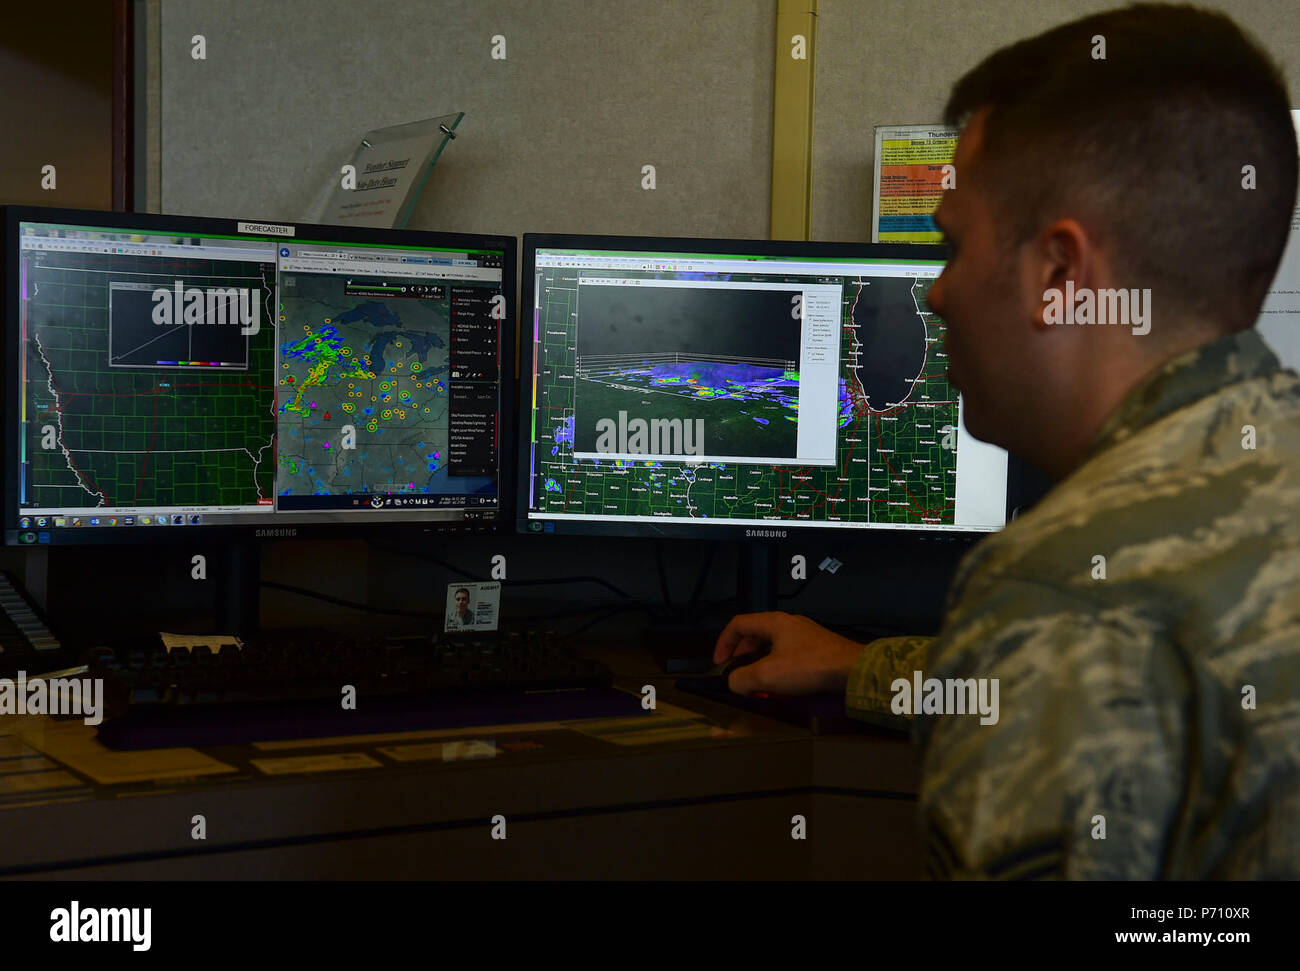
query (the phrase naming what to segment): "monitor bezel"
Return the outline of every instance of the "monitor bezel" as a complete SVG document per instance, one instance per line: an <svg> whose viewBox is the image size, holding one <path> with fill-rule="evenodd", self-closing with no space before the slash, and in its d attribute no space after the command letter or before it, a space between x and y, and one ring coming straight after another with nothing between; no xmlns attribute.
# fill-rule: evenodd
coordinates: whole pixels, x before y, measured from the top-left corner
<svg viewBox="0 0 1300 971"><path fill-rule="evenodd" d="M803 536L835 534L838 540L865 539L883 536L970 542L1000 531L956 528L932 530L887 525L864 527L822 522L815 523L774 521L769 525L724 523L716 520L709 524L666 518L660 521L529 519L529 501L532 422L533 340L537 249L557 248L715 254L743 253L764 256L822 257L946 261L950 257L947 245L853 242L758 240L681 237L639 237L615 235L525 233L522 246L518 337L519 357L516 532L534 535L554 534L695 539L739 539L751 542L778 542ZM1022 472L1017 456L1008 452L1006 523L1010 522L1023 497L1019 495Z"/></svg>
<svg viewBox="0 0 1300 971"><path fill-rule="evenodd" d="M19 542L16 471L19 441L12 426L0 430L6 472L3 476L4 511L1 518L4 545L39 549L64 546L169 543L250 540L268 541L291 538L342 539L404 534L483 533L509 531L512 499L518 490L513 471L516 362L518 334L517 279L517 236L344 226L275 219L133 213L69 208L9 205L1 207L4 293L0 326L5 345L0 391L7 415L19 415L19 348L17 344L19 225L25 221L157 232L221 234L277 242L298 239L499 250L503 253L502 287L507 309L500 336L501 360L497 514L495 520L313 522L307 512L302 522L288 521L279 516L264 524L221 524L156 528L139 526L51 530L50 544ZM240 232L240 223L292 228L292 234Z"/></svg>

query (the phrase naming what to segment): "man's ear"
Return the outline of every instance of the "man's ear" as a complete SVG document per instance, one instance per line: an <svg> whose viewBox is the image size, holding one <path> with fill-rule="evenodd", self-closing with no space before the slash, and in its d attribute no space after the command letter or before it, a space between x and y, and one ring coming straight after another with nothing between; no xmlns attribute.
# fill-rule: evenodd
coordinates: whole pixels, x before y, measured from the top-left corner
<svg viewBox="0 0 1300 971"><path fill-rule="evenodd" d="M1066 295L1094 286L1093 274L1092 243L1085 229L1073 218L1061 218L1047 226L1020 248L1020 266L1031 318L1035 327L1047 327L1054 314L1067 314Z"/></svg>

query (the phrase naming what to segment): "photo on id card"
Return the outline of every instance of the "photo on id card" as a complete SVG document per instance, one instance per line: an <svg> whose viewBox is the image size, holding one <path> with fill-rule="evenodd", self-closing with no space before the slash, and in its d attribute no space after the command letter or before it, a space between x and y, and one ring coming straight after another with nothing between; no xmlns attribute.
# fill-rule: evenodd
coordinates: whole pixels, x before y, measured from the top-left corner
<svg viewBox="0 0 1300 971"><path fill-rule="evenodd" d="M500 591L500 582L462 582L448 584L444 628L444 632L471 631L495 631L498 626Z"/></svg>

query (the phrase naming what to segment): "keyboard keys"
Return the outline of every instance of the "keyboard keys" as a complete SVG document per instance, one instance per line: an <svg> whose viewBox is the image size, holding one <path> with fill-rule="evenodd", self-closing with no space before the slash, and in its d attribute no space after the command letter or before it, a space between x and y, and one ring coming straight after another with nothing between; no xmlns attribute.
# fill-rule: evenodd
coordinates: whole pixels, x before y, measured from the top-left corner
<svg viewBox="0 0 1300 971"><path fill-rule="evenodd" d="M331 637L317 633L277 632L254 639L243 646L232 644L167 652L151 644L120 648L115 655L102 649L87 656L97 675L118 680L131 706L198 706L225 703L262 702L271 704L315 699L337 701L344 683L356 688L360 700L390 697L424 699L434 704L439 697L559 688L607 686L613 678L602 665L580 658L554 634L534 632L471 638L404 637L399 639Z"/></svg>

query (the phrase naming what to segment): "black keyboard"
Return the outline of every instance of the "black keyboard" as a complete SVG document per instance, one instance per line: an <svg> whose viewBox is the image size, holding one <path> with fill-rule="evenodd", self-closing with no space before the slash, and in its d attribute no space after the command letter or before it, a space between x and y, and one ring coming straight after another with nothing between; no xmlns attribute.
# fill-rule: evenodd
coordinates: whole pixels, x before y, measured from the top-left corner
<svg viewBox="0 0 1300 971"><path fill-rule="evenodd" d="M167 650L159 638L91 649L85 656L88 677L104 679L104 718L97 739L111 749L233 745L251 742L634 715L641 714L639 696L612 688L612 673L602 664L579 656L554 632L517 632L486 636L449 634L403 638L348 638L332 632L278 633L246 642ZM344 686L355 688L355 705L344 708Z"/></svg>
<svg viewBox="0 0 1300 971"><path fill-rule="evenodd" d="M51 634L41 615L15 581L6 573L0 573L0 677L13 678L20 670L28 675L42 674L60 666L63 657L59 641Z"/></svg>
<svg viewBox="0 0 1300 971"><path fill-rule="evenodd" d="M210 705L279 704L318 701L340 704L345 686L352 686L359 704L381 699L420 701L522 692L529 693L610 686L613 676L603 664L579 656L553 632L516 632L492 636L439 635L404 638L345 638L332 633L298 632L251 639L247 642L167 650L160 640L94 649L87 654L88 677L104 678L107 714L110 718L141 707L177 709Z"/></svg>

